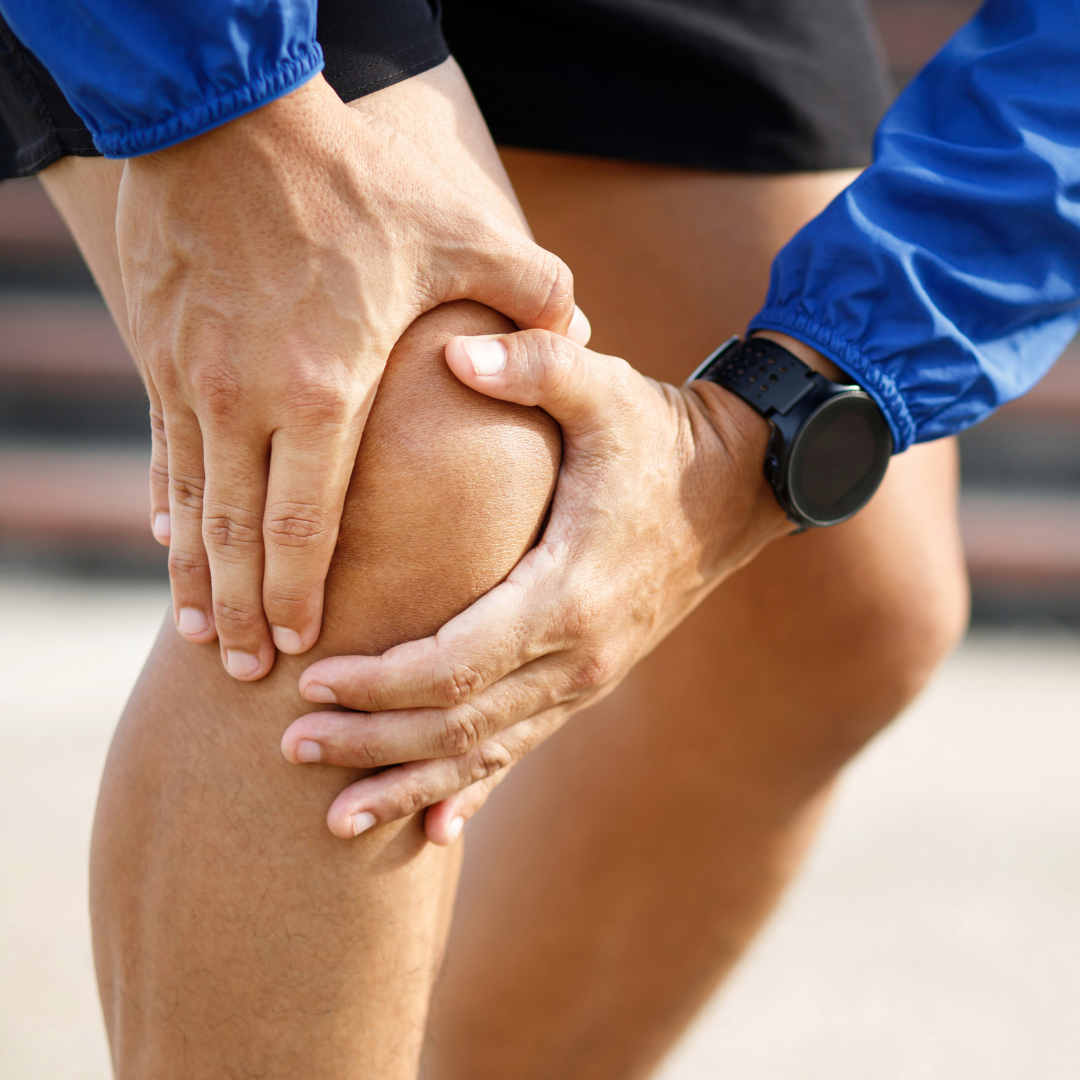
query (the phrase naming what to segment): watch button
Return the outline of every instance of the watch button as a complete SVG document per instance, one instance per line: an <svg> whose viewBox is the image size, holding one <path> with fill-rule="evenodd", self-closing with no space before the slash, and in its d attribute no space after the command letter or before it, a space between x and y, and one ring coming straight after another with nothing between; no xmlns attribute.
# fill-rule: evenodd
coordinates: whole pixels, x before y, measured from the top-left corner
<svg viewBox="0 0 1080 1080"><path fill-rule="evenodd" d="M766 456L764 463L764 476L770 484L775 484L778 478L779 462L776 456L770 454Z"/></svg>

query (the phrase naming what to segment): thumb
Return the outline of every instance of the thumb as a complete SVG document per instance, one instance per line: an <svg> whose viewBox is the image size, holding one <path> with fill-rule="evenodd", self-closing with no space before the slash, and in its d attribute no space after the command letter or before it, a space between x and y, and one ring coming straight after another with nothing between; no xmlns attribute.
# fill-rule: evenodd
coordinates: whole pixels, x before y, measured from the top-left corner
<svg viewBox="0 0 1080 1080"><path fill-rule="evenodd" d="M617 394L616 386L627 366L624 361L594 352L559 335L544 330L527 330L512 334L453 338L444 349L448 365L459 380L476 391L496 399L542 408L562 426L565 433L594 428L600 412Z"/></svg>

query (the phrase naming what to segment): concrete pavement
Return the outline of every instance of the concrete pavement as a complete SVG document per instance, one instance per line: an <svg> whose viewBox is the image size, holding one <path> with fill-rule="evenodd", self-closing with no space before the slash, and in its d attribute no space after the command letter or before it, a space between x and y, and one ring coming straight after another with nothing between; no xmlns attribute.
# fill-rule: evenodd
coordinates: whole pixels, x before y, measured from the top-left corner
<svg viewBox="0 0 1080 1080"><path fill-rule="evenodd" d="M663 1080L1074 1080L1080 1065L1080 637L981 635L969 640L918 704L850 769L810 865L757 947L662 1069ZM163 586L10 576L0 576L0 932L0 1080L107 1080L109 1073L93 984L85 906L86 851L96 786L111 730L168 602Z"/></svg>

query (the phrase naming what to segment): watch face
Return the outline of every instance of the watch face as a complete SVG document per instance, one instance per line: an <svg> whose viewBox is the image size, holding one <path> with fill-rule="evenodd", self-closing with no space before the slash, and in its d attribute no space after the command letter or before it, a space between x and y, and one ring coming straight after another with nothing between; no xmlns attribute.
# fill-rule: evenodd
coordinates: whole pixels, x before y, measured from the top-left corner
<svg viewBox="0 0 1080 1080"><path fill-rule="evenodd" d="M865 504L877 489L884 474L892 451L891 433L878 406L862 391L829 398L809 417L800 430L789 459L787 488L789 497L796 510L810 522L817 525L835 524L851 516Z"/></svg>

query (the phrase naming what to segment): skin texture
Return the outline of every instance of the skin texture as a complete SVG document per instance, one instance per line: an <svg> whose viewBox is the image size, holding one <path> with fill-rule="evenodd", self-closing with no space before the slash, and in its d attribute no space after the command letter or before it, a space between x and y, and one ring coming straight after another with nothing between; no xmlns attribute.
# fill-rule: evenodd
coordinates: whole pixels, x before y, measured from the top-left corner
<svg viewBox="0 0 1080 1080"><path fill-rule="evenodd" d="M279 754L280 733L297 710L299 660L285 658L268 680L246 687L227 678L210 646L189 646L171 628L168 620L121 723L102 784L92 857L91 904L100 987L119 1077L287 1075L405 1077L415 1073L429 995L449 918L459 853L427 846L417 819L344 845L322 828L326 805L355 770L294 770ZM419 320L398 344L379 391L349 493L334 563L322 650L377 650L432 630L495 584L531 545L550 496L559 456L559 433L540 411L494 402L463 387L442 362L443 345L456 333L506 332L512 325L486 308L462 303L442 307ZM395 113L417 140L443 141L448 117L463 137L447 145L440 159L509 219L517 214L494 149L474 138L483 128L452 66L360 104L372 114ZM71 226L121 325L126 323L115 238L110 230L121 172L111 161L67 160L45 173L44 183Z"/></svg>
<svg viewBox="0 0 1080 1080"><path fill-rule="evenodd" d="M300 678L304 696L322 698L326 685L309 681L315 673L329 673L336 701L366 713L313 713L288 728L281 746L289 760L390 768L343 791L327 814L334 835L349 836L358 813L381 825L462 790L477 770L469 765L475 758L501 760L503 770L528 753L576 711L601 698L726 576L753 558L765 543L792 531L761 471L769 428L748 406L707 382L680 389L646 380L622 360L597 353L543 331L527 331L508 336L454 339L446 349L447 363L460 380L492 397L543 408L562 426L563 458L559 481L542 540L499 586L433 636L369 658L343 657L318 662ZM477 376L468 351L485 359L505 357L503 369ZM440 843L439 830L428 820L427 836Z"/></svg>
<svg viewBox="0 0 1080 1080"><path fill-rule="evenodd" d="M910 701L961 634L966 620L966 585L956 519L957 454L951 441L914 448L895 460L870 506L846 524L777 541L725 582L600 704L578 715L514 769L466 831L466 857L451 938L428 1029L425 1076L433 1080L506 1077L604 1080L646 1077L744 950L800 864L839 768ZM647 375L677 382L720 341L741 330L760 305L773 252L847 183L851 174L776 177L730 176L506 150L502 157L538 239L573 265L578 296L595 326L591 347L624 356Z"/></svg>
<svg viewBox="0 0 1080 1080"><path fill-rule="evenodd" d="M373 657L339 657L315 662L301 677L301 690L310 702L335 702L364 712L358 716L307 714L286 731L282 748L290 760L368 767L407 763L350 786L331 807L327 823L341 836L358 813L384 823L435 801L427 822L428 838L445 844L454 838L447 825L474 815L503 772L465 790L470 756L501 754L508 766L522 759L574 712L599 700L725 577L755 556L763 544L791 531L761 474L768 426L739 400L704 381L677 390L669 382L651 383L621 361L543 332L529 330L507 338L452 342L446 353L451 368L466 384L496 398L544 407L562 426L565 456L548 526L540 543L500 587L430 637ZM728 182L753 221L758 186L812 199L816 191L833 197L855 174L748 181L675 171L551 157L566 166L569 183L552 176L550 187L559 191L558 222L578 224L581 230L555 238L571 245L613 207L620 209L595 249L622 255L608 294L598 295L600 315L625 297L625 269L653 260L670 275L639 307L651 311L653 329L664 324L658 296L677 310L683 291L701 287L689 275L711 273L692 256L682 277L655 255L682 226L687 251L708 232ZM683 182L650 252L625 222L654 224L660 216L649 189L675 188L674 177ZM654 361L639 353L641 365L672 381L679 368L660 360L690 335L666 328L652 340ZM834 364L787 335L769 334L834 380L844 378ZM590 215L575 223L569 211L592 183L601 192ZM711 296L737 295L739 283L712 269ZM751 262L733 229L733 264L741 272ZM722 305L716 302L705 320L722 334ZM955 527L944 548L956 563L959 550ZM619 169L635 183L629 205ZM638 322L637 349L650 330ZM482 372L469 360L470 349L482 360ZM762 234L776 224L759 220Z"/></svg>
<svg viewBox="0 0 1080 1080"><path fill-rule="evenodd" d="M309 650L320 632L322 585L332 552L350 469L387 354L417 315L462 296L485 302L523 325L566 331L573 313L572 281L566 266L531 243L499 207L477 200L409 138L408 125L386 125L373 111L347 108L320 75L292 93L202 136L126 163L119 188L116 227L128 319L152 402L159 414L152 514L156 534L168 545L177 626L191 642L219 641L225 666L234 677L253 681L269 671L276 649L292 654Z"/></svg>
<svg viewBox="0 0 1080 1080"><path fill-rule="evenodd" d="M467 831L468 850L446 958L425 1030L428 998L447 926L460 847L425 846L416 817L339 841L324 828L327 806L358 773L322 765L288 765L276 747L289 721L305 710L296 681L307 659L283 659L268 680L244 685L227 679L212 647L191 647L166 627L126 713L105 775L93 854L92 909L103 999L120 1077L412 1077L425 1029L424 1077L644 1077L748 942L798 864L838 768L914 695L962 629L965 593L955 527L955 452L943 443L897 458L876 501L854 521L831 531L777 541L717 589L602 703L582 713L516 767ZM331 570L322 650L372 652L433 630L508 571L538 525L557 464L550 427L531 414L448 383L439 352L452 333L506 333L496 316L458 311L432 314L394 360L429 379L394 389L392 364L377 397L347 506L341 557ZM676 384L717 341L742 328L763 294L769 260L778 245L846 183L847 176L731 177L516 152L504 156L540 240L572 261L597 328L596 346ZM418 77L361 102L429 130L431 145L465 183L492 184L492 151L479 139L470 102ZM64 161L45 177L107 291L117 255L106 230L109 162Z"/></svg>
<svg viewBox="0 0 1080 1080"><path fill-rule="evenodd" d="M284 660L270 677L253 686L237 685L221 669L212 646L191 646L165 626L121 722L104 775L93 843L91 893L96 962L119 1077L270 1075L405 1077L414 1075L428 998L448 920L460 851L427 845L416 818L347 843L332 838L321 825L327 801L352 774L330 768L296 771L277 752L280 731L297 705L298 659ZM558 463L558 433L545 415L481 398L454 381L440 361L441 348L452 331L491 326L499 317L464 302L424 316L404 337L392 355L355 469L329 583L326 631L319 649L382 648L431 629L495 584L531 544L544 512ZM462 505L474 509L448 528ZM476 455L466 462L458 451L465 444Z"/></svg>

